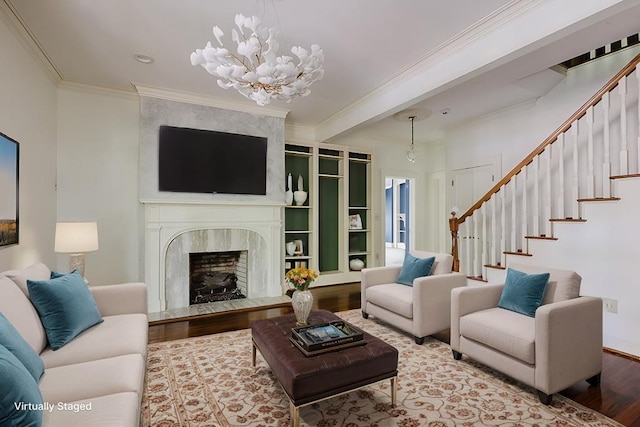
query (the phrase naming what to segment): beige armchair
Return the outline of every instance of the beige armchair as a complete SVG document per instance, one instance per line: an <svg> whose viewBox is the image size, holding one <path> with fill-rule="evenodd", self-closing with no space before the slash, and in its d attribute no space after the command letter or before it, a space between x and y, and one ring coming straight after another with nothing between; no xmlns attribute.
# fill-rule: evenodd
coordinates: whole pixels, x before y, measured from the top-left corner
<svg viewBox="0 0 640 427"><path fill-rule="evenodd" d="M550 273L542 304L535 312L535 318L497 307L504 285L484 285L453 289L451 299L451 346L454 358L458 361L464 354L515 379L535 388L542 403L549 406L553 394L585 379L592 385L599 385L602 368L602 299L593 297L579 296L581 278L576 272L512 264L510 268L529 274Z"/></svg>
<svg viewBox="0 0 640 427"><path fill-rule="evenodd" d="M466 277L459 273L452 272L453 257L449 254L410 251L413 256L419 258L428 258L434 256L435 260L431 271L431 275L417 278L413 282L413 287L396 283L396 279L401 271L402 266L376 267L362 270L361 281L361 302L362 314L365 319L371 315L413 335L417 344L422 344L426 336L450 328L450 298L452 289L466 285Z"/></svg>

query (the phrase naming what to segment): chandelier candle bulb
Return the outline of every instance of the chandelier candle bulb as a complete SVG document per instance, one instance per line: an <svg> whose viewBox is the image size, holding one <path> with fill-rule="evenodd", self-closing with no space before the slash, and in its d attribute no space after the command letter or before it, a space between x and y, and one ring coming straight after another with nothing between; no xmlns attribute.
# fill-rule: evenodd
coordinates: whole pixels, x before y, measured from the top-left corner
<svg viewBox="0 0 640 427"><path fill-rule="evenodd" d="M213 34L220 47L214 47L209 41L204 49L197 49L190 56L192 65L201 65L209 73L220 78L216 82L224 89L234 88L244 96L254 101L261 106L269 104L273 98L290 102L298 96L304 97L310 94L309 86L314 82L321 79L324 73L322 66L324 59L323 50L317 45L311 45L311 52L301 47L294 47L290 50L298 59L298 63L294 64L294 58L286 55L277 56L279 45L276 39L277 30L263 25L257 16L246 17L239 13L235 18L236 29L231 30L232 39L237 45L236 54L224 47L222 40L224 33L218 26L213 26Z"/></svg>

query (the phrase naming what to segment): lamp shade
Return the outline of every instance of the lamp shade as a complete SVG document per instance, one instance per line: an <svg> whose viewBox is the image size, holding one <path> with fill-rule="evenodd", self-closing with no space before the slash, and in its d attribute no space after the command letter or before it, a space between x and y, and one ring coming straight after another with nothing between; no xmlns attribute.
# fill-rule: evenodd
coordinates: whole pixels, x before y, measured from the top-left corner
<svg viewBox="0 0 640 427"><path fill-rule="evenodd" d="M60 222L56 224L55 247L55 252L62 253L84 253L98 250L98 243L97 222Z"/></svg>

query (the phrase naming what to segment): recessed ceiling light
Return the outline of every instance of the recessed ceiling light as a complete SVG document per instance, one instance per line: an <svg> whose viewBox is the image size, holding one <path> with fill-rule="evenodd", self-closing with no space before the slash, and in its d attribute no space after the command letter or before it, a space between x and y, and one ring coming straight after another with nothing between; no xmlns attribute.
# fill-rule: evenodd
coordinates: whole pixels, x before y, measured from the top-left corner
<svg viewBox="0 0 640 427"><path fill-rule="evenodd" d="M144 64L151 64L155 62L154 58L148 55L144 54L134 54L133 56L135 60L136 60Z"/></svg>

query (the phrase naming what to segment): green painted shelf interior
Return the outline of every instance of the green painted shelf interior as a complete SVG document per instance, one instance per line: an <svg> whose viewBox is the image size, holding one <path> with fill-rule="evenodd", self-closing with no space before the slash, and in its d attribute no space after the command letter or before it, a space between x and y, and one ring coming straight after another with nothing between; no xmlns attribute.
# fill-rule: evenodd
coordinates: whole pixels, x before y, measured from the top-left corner
<svg viewBox="0 0 640 427"><path fill-rule="evenodd" d="M368 163L349 161L349 207L364 207L368 206L367 199L367 171Z"/></svg>
<svg viewBox="0 0 640 427"><path fill-rule="evenodd" d="M319 244L319 268L320 272L333 271L339 270L339 242L338 238L339 234L339 188L341 183L339 179L321 177L319 180L319 230L318 234Z"/></svg>
<svg viewBox="0 0 640 427"><path fill-rule="evenodd" d="M309 222L309 208L285 208L285 231L307 231L310 229Z"/></svg>
<svg viewBox="0 0 640 427"><path fill-rule="evenodd" d="M288 174L290 173L292 177L292 191L298 191L298 182L299 176L303 176L303 190L309 192L309 159L308 157L293 155L287 155L285 158L285 167L286 175L285 179L288 180ZM308 194L307 200L304 205L308 205L310 198L310 194ZM287 185L286 180L285 182L285 188Z"/></svg>

